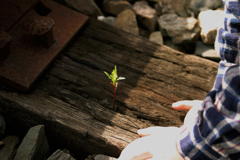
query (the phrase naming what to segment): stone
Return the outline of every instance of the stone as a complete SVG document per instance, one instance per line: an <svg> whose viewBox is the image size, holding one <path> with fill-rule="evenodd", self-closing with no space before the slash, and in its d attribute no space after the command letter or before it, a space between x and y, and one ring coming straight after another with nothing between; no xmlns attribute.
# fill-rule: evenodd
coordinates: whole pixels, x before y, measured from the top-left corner
<svg viewBox="0 0 240 160"><path fill-rule="evenodd" d="M44 129L44 125L38 125L29 129L28 133L25 136L22 141L22 142L17 150L16 156L15 156L14 160L33 160L31 159L38 160L42 160L47 156L50 149L48 144L47 139L45 135Z"/></svg>
<svg viewBox="0 0 240 160"><path fill-rule="evenodd" d="M161 2L158 2L154 4L154 8L156 11L158 17L164 14L170 13L168 11L168 5Z"/></svg>
<svg viewBox="0 0 240 160"><path fill-rule="evenodd" d="M201 28L197 25L198 21L193 17L180 17L175 14L165 14L161 16L160 16L158 20L159 27L162 32L163 36L167 34L168 36L172 38L172 40L175 44L179 44L194 43L198 40Z"/></svg>
<svg viewBox="0 0 240 160"><path fill-rule="evenodd" d="M98 16L98 18L97 19L106 23L111 24L109 25L114 25L116 18L112 16L105 17L103 16Z"/></svg>
<svg viewBox="0 0 240 160"><path fill-rule="evenodd" d="M164 44L163 43L163 39L162 35L160 31L154 31L156 32L152 32L150 35L149 39L150 41L160 45Z"/></svg>
<svg viewBox="0 0 240 160"><path fill-rule="evenodd" d="M72 157L70 157L72 156L68 154L63 152L63 151L59 149L53 153L47 160L76 160Z"/></svg>
<svg viewBox="0 0 240 160"><path fill-rule="evenodd" d="M102 15L103 15L101 11L94 1L95 0L64 0L64 1L68 7L73 8L80 12L89 16L93 16L96 17Z"/></svg>
<svg viewBox="0 0 240 160"><path fill-rule="evenodd" d="M104 3L103 7L105 11L112 14L116 16L123 11L127 9L130 9L131 8L131 4L127 1L106 1L108 2Z"/></svg>
<svg viewBox="0 0 240 160"><path fill-rule="evenodd" d="M214 48L214 45L207 45L200 41L198 41L196 46L196 50L195 55L208 59L219 62L221 59L217 53Z"/></svg>
<svg viewBox="0 0 240 160"><path fill-rule="evenodd" d="M14 157L17 149L17 146L19 142L19 138L15 136L7 136L7 137L2 140L2 142L5 144L3 145L5 146L1 147L0 152L0 159L3 160L13 160Z"/></svg>
<svg viewBox="0 0 240 160"><path fill-rule="evenodd" d="M97 160L118 160L116 158L110 157L105 155L99 154L95 156L94 159Z"/></svg>
<svg viewBox="0 0 240 160"><path fill-rule="evenodd" d="M148 30L153 32L154 31L156 30L157 18L157 14L156 10L149 6L147 2L145 1L138 1L134 3L133 8L134 12L135 12L140 23L145 26Z"/></svg>
<svg viewBox="0 0 240 160"><path fill-rule="evenodd" d="M135 35L139 35L139 30L136 17L135 13L130 9L128 9L122 12L118 15L114 24L114 26L127 32Z"/></svg>
<svg viewBox="0 0 240 160"><path fill-rule="evenodd" d="M157 12L157 15L160 16L164 14L174 14L174 13L180 16L181 17L188 17L190 15L189 12L185 6L187 1L185 0L158 0L156 4L155 3L154 7Z"/></svg>
<svg viewBox="0 0 240 160"><path fill-rule="evenodd" d="M3 136L5 132L6 124L4 119L3 116L0 115L0 137L2 137Z"/></svg>
<svg viewBox="0 0 240 160"><path fill-rule="evenodd" d="M181 17L188 17L189 15L187 10L185 6L186 4L186 0L171 0L171 5L177 15Z"/></svg>
<svg viewBox="0 0 240 160"><path fill-rule="evenodd" d="M223 3L222 0L191 0L189 4L186 4L186 7L194 13L194 14L196 18L201 11L210 10L208 9L214 10L218 8L222 8L223 7Z"/></svg>
<svg viewBox="0 0 240 160"><path fill-rule="evenodd" d="M200 36L201 34L201 38L203 42L203 43L208 44L214 44L216 38L217 32L218 27L222 26L223 23L224 11L220 10L208 10L206 11L201 11L198 17L198 23L201 29Z"/></svg>
<svg viewBox="0 0 240 160"><path fill-rule="evenodd" d="M94 155L90 155L84 160L96 160L93 158L97 155L95 153Z"/></svg>

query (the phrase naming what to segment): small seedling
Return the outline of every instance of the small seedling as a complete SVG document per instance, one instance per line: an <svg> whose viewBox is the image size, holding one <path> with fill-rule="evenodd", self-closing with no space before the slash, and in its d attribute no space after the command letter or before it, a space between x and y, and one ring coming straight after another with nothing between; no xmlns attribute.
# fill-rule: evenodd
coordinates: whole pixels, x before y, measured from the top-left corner
<svg viewBox="0 0 240 160"><path fill-rule="evenodd" d="M115 108L116 96L116 92L118 84L118 80L123 80L126 78L124 77L118 77L117 72L117 67L115 66L111 74L110 74L105 71L104 72L112 82L110 83L114 88L114 96L113 111Z"/></svg>

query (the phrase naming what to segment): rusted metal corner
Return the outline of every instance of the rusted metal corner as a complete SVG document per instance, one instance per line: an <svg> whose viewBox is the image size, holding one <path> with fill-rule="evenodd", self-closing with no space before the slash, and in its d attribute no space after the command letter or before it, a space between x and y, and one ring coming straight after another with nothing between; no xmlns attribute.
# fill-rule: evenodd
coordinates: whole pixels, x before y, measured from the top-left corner
<svg viewBox="0 0 240 160"><path fill-rule="evenodd" d="M48 7L52 11L46 16L53 19L55 23L53 29L52 33L55 41L51 46L47 48L37 41L31 36L27 34L23 31L22 27L26 21L35 16L39 16L33 9L26 14L8 33L11 35L12 39L10 46L10 55L4 60L0 62L0 81L11 86L24 91L28 91L37 79L52 62L70 41L74 36L88 20L88 16L82 14L69 8L57 3L50 0L42 0L41 2Z"/></svg>

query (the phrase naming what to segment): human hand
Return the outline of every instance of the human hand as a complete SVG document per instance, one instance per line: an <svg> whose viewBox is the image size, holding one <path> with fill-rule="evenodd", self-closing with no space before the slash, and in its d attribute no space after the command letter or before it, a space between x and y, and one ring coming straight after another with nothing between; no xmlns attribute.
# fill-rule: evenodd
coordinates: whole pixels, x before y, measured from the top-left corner
<svg viewBox="0 0 240 160"><path fill-rule="evenodd" d="M200 100L194 100L192 101L187 100L183 101L179 101L172 104L172 107L177 110L183 109L188 110L189 110L186 116L185 115L184 123L185 123L191 119L195 117L196 117L196 115L198 111L201 107L202 101Z"/></svg>
<svg viewBox="0 0 240 160"><path fill-rule="evenodd" d="M179 128L175 127L148 127L150 128L138 130L138 134L143 138L140 138L130 143L122 152L118 160L157 160L161 159L170 160L184 160L178 152L176 146L176 136L179 132Z"/></svg>

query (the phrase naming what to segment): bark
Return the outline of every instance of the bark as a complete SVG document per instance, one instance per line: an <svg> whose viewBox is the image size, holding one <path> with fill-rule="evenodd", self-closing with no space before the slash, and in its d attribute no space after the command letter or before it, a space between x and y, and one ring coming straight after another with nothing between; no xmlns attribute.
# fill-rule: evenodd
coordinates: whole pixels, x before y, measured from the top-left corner
<svg viewBox="0 0 240 160"><path fill-rule="evenodd" d="M17 91L6 86L0 85L0 112L13 127L17 132L26 132L28 128L34 125L41 124L45 124L46 135L50 141L55 140L56 145L63 146L71 151L85 151L91 154L100 153L116 157L118 157L122 149L129 143L139 137L136 133L137 129L144 128L155 125L168 126L180 126L183 122L186 111L176 111L171 108L171 104L176 101L183 100L203 99L211 89L217 72L218 64L214 62L191 55L184 54L169 48L163 45L159 46L139 36L132 35L90 17L89 23L78 33L74 39L50 67L30 92L24 93ZM118 84L116 104L117 110L113 112L112 107L114 96L114 91L108 78L103 71L111 72L115 65L117 65L118 75L127 78Z"/></svg>

